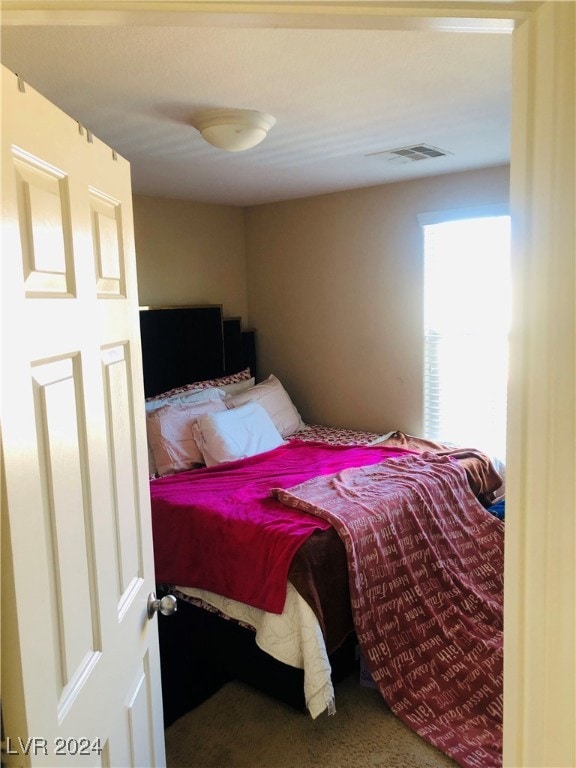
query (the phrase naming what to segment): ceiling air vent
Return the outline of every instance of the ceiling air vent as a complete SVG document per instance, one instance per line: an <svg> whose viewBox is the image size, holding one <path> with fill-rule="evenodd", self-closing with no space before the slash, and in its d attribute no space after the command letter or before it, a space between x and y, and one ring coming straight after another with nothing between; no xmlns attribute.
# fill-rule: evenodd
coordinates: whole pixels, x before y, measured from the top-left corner
<svg viewBox="0 0 576 768"><path fill-rule="evenodd" d="M418 144L412 146L379 152L371 153L366 156L377 156L382 157L390 161L401 162L411 162L428 159L442 157L452 153L426 144Z"/></svg>

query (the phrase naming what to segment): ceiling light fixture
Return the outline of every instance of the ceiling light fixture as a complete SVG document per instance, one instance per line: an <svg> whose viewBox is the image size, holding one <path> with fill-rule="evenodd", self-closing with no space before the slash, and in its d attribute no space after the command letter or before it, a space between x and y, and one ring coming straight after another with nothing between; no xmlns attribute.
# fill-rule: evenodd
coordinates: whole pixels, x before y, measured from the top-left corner
<svg viewBox="0 0 576 768"><path fill-rule="evenodd" d="M193 121L193 125L207 142L216 147L230 152L243 151L251 148L263 141L271 127L276 123L276 119L271 115L253 110L220 108L208 110L197 115Z"/></svg>

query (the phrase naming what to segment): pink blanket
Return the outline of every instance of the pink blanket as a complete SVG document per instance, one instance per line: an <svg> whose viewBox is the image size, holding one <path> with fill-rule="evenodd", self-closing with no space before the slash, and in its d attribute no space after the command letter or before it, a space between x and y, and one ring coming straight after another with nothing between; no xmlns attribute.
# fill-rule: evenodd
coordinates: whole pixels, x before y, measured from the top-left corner
<svg viewBox="0 0 576 768"><path fill-rule="evenodd" d="M352 606L358 640L371 675L389 706L409 727L467 768L495 768L501 765L502 729L502 655L503 523L483 509L471 491L463 468L450 458L427 454L392 459L376 466L351 469L305 482L294 488L277 491L278 498L286 504L319 516L333 524L346 546Z"/></svg>
<svg viewBox="0 0 576 768"><path fill-rule="evenodd" d="M405 449L361 446L339 446L293 441L274 450L246 459L166 477L150 482L156 577L157 582L202 588L274 613L281 613L284 606L289 566L295 553L314 531L330 528L329 522L288 508L270 494L271 487L288 487L315 476L333 473L343 468L378 463L388 458L411 453Z"/></svg>

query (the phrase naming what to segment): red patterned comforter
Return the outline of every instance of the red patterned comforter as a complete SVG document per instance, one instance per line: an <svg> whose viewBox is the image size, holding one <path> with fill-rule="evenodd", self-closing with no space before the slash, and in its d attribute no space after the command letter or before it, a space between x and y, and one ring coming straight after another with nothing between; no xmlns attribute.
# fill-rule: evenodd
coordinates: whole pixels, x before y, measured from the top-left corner
<svg viewBox="0 0 576 768"><path fill-rule="evenodd" d="M454 459L427 454L395 458L373 466L346 469L336 474L314 478L287 490L277 489L278 500L331 522L346 546L353 614L357 635L366 663L387 704L409 727L467 768L495 768L501 765L502 729L502 657L503 523L484 510L471 491L464 470Z"/></svg>

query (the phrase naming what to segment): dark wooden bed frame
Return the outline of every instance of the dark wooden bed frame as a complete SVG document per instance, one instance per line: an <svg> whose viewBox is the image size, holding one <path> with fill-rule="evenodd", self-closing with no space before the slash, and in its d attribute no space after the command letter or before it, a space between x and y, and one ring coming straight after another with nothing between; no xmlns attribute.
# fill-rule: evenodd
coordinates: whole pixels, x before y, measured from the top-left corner
<svg viewBox="0 0 576 768"><path fill-rule="evenodd" d="M249 366L253 376L257 376L255 331L243 329L241 317L224 317L220 305L200 306L152 307L140 308L140 320L145 396L149 397L192 382L210 379L238 372Z"/></svg>
<svg viewBox="0 0 576 768"><path fill-rule="evenodd" d="M179 599L177 612L169 617L158 615L165 727L204 701L227 682L238 679L306 713L303 689L303 671L277 661L257 647L253 632L213 612L206 610ZM235 373L249 367L253 376L257 376L256 331L243 329L241 319L224 317L221 305L202 306L157 307L141 308L140 315L145 397L149 397L190 383ZM355 637L351 636L330 658L334 683L355 669ZM161 597L166 585L157 585L157 594Z"/></svg>

